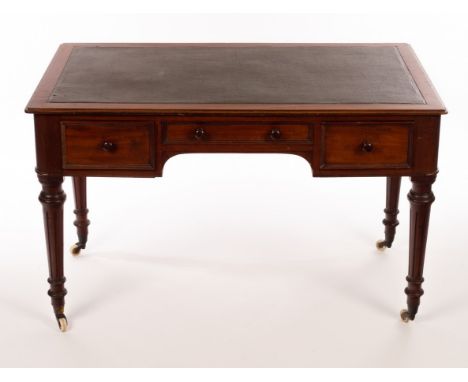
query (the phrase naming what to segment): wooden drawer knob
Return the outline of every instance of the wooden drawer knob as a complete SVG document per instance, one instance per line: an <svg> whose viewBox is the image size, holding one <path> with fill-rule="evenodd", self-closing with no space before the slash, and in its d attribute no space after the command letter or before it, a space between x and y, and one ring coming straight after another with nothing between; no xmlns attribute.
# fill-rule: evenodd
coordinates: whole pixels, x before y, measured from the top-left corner
<svg viewBox="0 0 468 382"><path fill-rule="evenodd" d="M374 151L374 147L373 144L366 141L364 141L361 145L361 151L369 153Z"/></svg>
<svg viewBox="0 0 468 382"><path fill-rule="evenodd" d="M278 128L273 128L270 133L270 138L273 140L277 140L281 138L281 130Z"/></svg>
<svg viewBox="0 0 468 382"><path fill-rule="evenodd" d="M195 139L200 140L206 136L206 133L204 129L200 127L194 130L194 135Z"/></svg>
<svg viewBox="0 0 468 382"><path fill-rule="evenodd" d="M103 151L110 152L114 152L116 150L117 146L116 144L110 141L104 141L101 147Z"/></svg>

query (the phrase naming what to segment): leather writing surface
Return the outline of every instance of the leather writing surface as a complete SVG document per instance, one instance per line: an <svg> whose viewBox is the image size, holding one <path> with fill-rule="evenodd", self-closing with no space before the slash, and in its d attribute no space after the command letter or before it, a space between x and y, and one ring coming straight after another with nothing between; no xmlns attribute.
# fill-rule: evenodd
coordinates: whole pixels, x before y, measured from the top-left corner
<svg viewBox="0 0 468 382"><path fill-rule="evenodd" d="M104 103L239 104L370 104L374 103L403 104L425 104L424 100L395 46L300 46L280 47L268 46L236 47L167 46L163 47L74 47L50 98L49 102L74 103Z"/></svg>

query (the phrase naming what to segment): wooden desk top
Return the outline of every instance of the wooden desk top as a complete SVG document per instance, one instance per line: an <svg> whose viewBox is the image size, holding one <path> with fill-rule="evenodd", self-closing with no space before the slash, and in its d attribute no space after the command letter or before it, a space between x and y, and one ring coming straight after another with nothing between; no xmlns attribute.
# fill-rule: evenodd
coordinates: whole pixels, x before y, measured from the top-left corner
<svg viewBox="0 0 468 382"><path fill-rule="evenodd" d="M320 112L335 113L347 112L444 114L445 108L409 45L405 44L62 44L25 110L31 113L107 112L153 113L158 112L247 112L252 111L316 113Z"/></svg>

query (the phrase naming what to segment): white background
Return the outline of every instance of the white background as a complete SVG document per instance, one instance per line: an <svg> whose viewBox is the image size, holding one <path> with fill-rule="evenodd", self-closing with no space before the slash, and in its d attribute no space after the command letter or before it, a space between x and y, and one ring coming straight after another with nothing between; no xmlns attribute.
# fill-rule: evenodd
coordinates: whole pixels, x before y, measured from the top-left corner
<svg viewBox="0 0 468 382"><path fill-rule="evenodd" d="M172 367L467 366L468 322L466 195L468 176L464 163L468 134L463 120L468 66L466 13L291 14L103 14L38 12L1 14L0 104L2 119L0 147L1 194L0 221L0 366L135 366ZM451 113L442 119L439 177L434 188L435 196L427 253L425 294L415 323L402 324L398 313L405 305L404 289L408 255L408 204L405 196L411 184L405 179L402 184L400 222L394 247L381 255L374 248L375 239L383 238L384 178L328 179L312 178L309 165L299 157L280 155L189 155L173 157L166 165L163 179L89 179L90 236L87 251L77 259L66 253L67 307L70 329L65 335L58 331L47 294L47 270L41 208L37 198L40 188L34 173L35 160L32 117L22 111L58 45L63 42L406 42L411 43ZM65 206L65 243L76 242L70 179L63 184L69 198Z"/></svg>

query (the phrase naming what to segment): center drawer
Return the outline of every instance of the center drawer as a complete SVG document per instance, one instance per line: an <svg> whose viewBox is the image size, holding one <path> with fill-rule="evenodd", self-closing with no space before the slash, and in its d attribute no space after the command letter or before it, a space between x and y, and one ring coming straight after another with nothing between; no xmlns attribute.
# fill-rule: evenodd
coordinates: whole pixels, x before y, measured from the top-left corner
<svg viewBox="0 0 468 382"><path fill-rule="evenodd" d="M290 143L294 142L303 143L312 143L312 130L309 125L301 123L252 123L248 122L244 123L212 123L202 122L198 123L194 122L166 122L162 124L163 130L163 144L220 144L224 143L228 144L243 143Z"/></svg>

